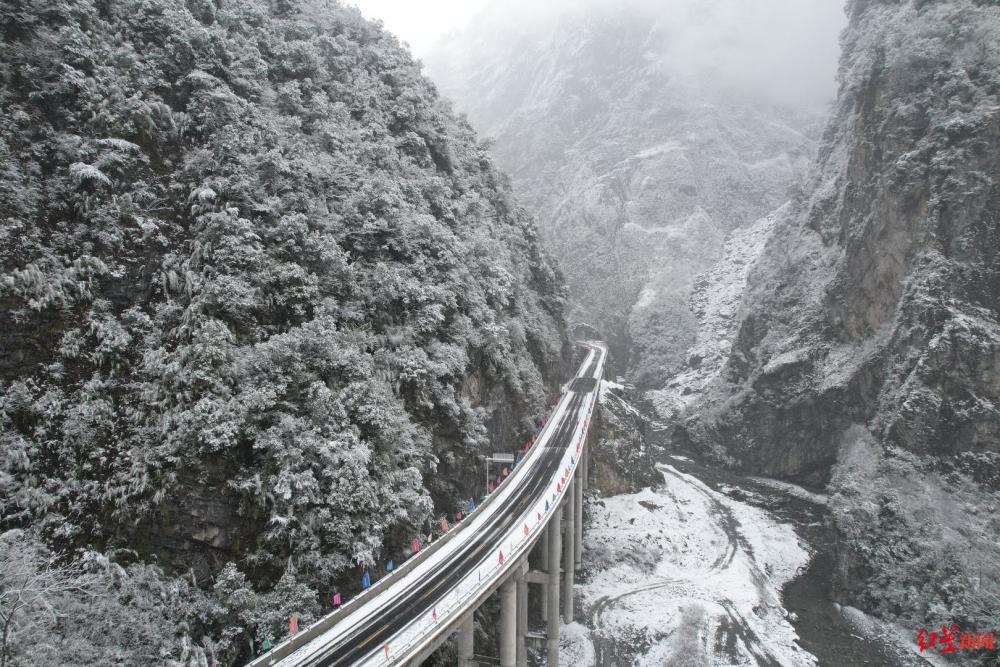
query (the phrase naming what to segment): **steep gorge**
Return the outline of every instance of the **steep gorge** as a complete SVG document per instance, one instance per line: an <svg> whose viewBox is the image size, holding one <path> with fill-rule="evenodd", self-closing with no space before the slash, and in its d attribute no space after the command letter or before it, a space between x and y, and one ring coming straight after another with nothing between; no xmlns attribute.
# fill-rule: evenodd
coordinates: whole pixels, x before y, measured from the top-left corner
<svg viewBox="0 0 1000 667"><path fill-rule="evenodd" d="M1000 200L1000 9L993 3L964 0L913 2L852 0L846 5L850 23L844 34L837 104L801 197L774 216L772 227L747 273L720 363L699 387L699 397L678 411L680 381L671 396L654 397L675 422L674 442L698 446L749 471L829 486L834 521L842 537L837 551L838 585L844 600L884 616L922 625L957 623L962 628L996 627L998 616L1000 469Z"/></svg>
<svg viewBox="0 0 1000 667"><path fill-rule="evenodd" d="M716 74L726 66L702 61L729 51L727 27L711 24L717 14L694 3L681 3L666 14L652 3L586 3L523 11L525 20L504 19L505 9L487 13L458 35L450 37L425 58L430 76L484 134L493 138L498 162L511 174L513 189L537 217L543 240L559 261L570 290L568 317L571 324L595 326L611 344L619 371L638 385L657 387L686 361L683 353L694 337L693 318L686 304L696 275L718 260L724 240L732 230L751 223L786 201L789 186L803 173L813 153L821 117L814 106L786 104L731 87ZM674 21L686 11L702 17L697 32L706 34L697 55L683 52L682 43L691 36Z"/></svg>

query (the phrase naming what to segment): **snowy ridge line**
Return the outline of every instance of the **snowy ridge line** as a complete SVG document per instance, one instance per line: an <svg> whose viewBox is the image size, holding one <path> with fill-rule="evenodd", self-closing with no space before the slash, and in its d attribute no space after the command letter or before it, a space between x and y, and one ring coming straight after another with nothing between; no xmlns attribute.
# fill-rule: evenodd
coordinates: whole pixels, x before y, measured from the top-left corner
<svg viewBox="0 0 1000 667"><path fill-rule="evenodd" d="M526 456L476 510L444 536L338 609L318 620L296 635L287 639L267 654L249 663L254 667L311 664L323 659L325 652L370 620L426 576L447 565L447 558L471 541L483 527L501 516L506 502L530 475L547 444L569 410L574 392L565 392ZM573 414L576 419L574 431L552 479L548 483L548 490L511 524L511 528L462 579L436 599L431 612L413 620L382 645L373 645L372 651L356 664L396 664L422 650L453 623L480 594L491 589L535 540L566 492L559 478L567 470L571 476L579 462L576 458L587 432L591 415L598 398L600 383L595 383L595 389L587 394ZM578 378L598 358L590 377L601 378L607 353L603 343L582 343L590 349L580 368ZM545 500L550 499L550 510L544 510Z"/></svg>

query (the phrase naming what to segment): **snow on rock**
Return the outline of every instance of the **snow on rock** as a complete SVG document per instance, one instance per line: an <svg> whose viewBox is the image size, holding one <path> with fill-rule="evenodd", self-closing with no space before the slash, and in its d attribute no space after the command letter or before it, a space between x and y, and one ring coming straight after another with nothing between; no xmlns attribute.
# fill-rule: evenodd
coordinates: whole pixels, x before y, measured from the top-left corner
<svg viewBox="0 0 1000 667"><path fill-rule="evenodd" d="M911 629L876 618L855 607L833 603L842 619L851 627L852 631L874 643L881 645L901 657L901 661L905 659L908 653L917 655L920 660L936 667L945 667L953 664L941 655L931 651L920 652L918 643L914 639L915 632Z"/></svg>
<svg viewBox="0 0 1000 667"><path fill-rule="evenodd" d="M696 279L689 304L698 324L696 340L687 353L688 359L687 366L669 380L664 389L646 392L660 417L668 419L675 417L702 395L706 387L718 374L731 350L731 340L735 339L738 322L737 315L751 269L771 235L777 219L787 213L788 204L747 227L736 230L725 244L722 260Z"/></svg>
<svg viewBox="0 0 1000 667"><path fill-rule="evenodd" d="M656 290L648 287L646 287L641 292L638 299L633 307L638 309L647 307L653 303L657 294Z"/></svg>
<svg viewBox="0 0 1000 667"><path fill-rule="evenodd" d="M595 650L590 635L590 629L577 622L562 624L560 628L560 649L559 656L560 664L578 667L592 667L595 663Z"/></svg>
<svg viewBox="0 0 1000 667"><path fill-rule="evenodd" d="M752 477L751 480L774 489L781 491L791 496L819 505L827 505L829 500L828 495L813 492L795 484L773 479L761 477Z"/></svg>
<svg viewBox="0 0 1000 667"><path fill-rule="evenodd" d="M784 665L815 665L815 658L796 644L797 636L781 603L781 587L808 563L810 555L789 524L781 523L764 510L730 499L670 465L659 466L665 483L636 493L609 497L589 504L590 524L585 535L587 578L577 589L592 630L588 637L602 664L681 664L727 665L772 662Z"/></svg>
<svg viewBox="0 0 1000 667"><path fill-rule="evenodd" d="M667 142L646 149L638 152L633 155L633 158L638 159L645 159L661 155L668 152L677 151L682 151L686 149L686 147L676 142Z"/></svg>
<svg viewBox="0 0 1000 667"><path fill-rule="evenodd" d="M599 396L599 402L603 402L609 393L615 391L620 392L624 390L624 385L622 384L606 380L601 381Z"/></svg>

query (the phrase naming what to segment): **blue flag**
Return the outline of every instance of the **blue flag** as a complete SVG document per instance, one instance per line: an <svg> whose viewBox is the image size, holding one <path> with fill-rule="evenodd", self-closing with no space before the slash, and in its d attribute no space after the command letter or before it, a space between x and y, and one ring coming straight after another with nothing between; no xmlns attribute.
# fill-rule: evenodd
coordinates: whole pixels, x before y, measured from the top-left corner
<svg viewBox="0 0 1000 667"><path fill-rule="evenodd" d="M473 498L469 498L469 510L470 512L474 511L476 506Z"/></svg>
<svg viewBox="0 0 1000 667"><path fill-rule="evenodd" d="M549 503L547 499L545 502L545 512L548 512L549 510Z"/></svg>
<svg viewBox="0 0 1000 667"><path fill-rule="evenodd" d="M515 456L515 465L520 462L521 458L521 453L519 452L517 452Z"/></svg>
<svg viewBox="0 0 1000 667"><path fill-rule="evenodd" d="M391 560L391 559L387 561L386 566L386 572L390 572L394 569L394 565L393 560Z"/></svg>
<svg viewBox="0 0 1000 667"><path fill-rule="evenodd" d="M371 584L369 572L366 570L363 574L361 582L362 589L367 589Z"/></svg>

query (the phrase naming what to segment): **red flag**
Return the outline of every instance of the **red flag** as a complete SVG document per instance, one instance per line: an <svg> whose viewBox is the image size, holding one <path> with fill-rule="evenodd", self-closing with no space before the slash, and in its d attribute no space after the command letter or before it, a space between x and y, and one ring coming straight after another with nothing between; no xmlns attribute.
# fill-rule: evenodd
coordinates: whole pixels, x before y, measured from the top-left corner
<svg viewBox="0 0 1000 667"><path fill-rule="evenodd" d="M335 607L339 607L341 604L341 594L338 592L334 594L332 598L332 602Z"/></svg>
<svg viewBox="0 0 1000 667"><path fill-rule="evenodd" d="M462 519L462 513L460 512L459 511L456 515L456 521L461 521Z"/></svg>
<svg viewBox="0 0 1000 667"><path fill-rule="evenodd" d="M420 548L420 544L417 538L413 538L411 542L411 549L413 554L417 554L418 553Z"/></svg>
<svg viewBox="0 0 1000 667"><path fill-rule="evenodd" d="M523 527L524 535L527 536L529 535L529 528L527 523L525 523Z"/></svg>
<svg viewBox="0 0 1000 667"><path fill-rule="evenodd" d="M537 518L538 522L541 522L542 520L542 514L541 512L537 512Z"/></svg>
<svg viewBox="0 0 1000 667"><path fill-rule="evenodd" d="M289 625L289 631L292 635L298 632L298 620L297 615L293 614L290 618Z"/></svg>
<svg viewBox="0 0 1000 667"><path fill-rule="evenodd" d="M389 656L390 649L390 645L385 643L384 647L385 659L388 660Z"/></svg>
<svg viewBox="0 0 1000 667"><path fill-rule="evenodd" d="M556 489L557 493L561 492L561 483L559 482L557 482Z"/></svg>
<svg viewBox="0 0 1000 667"><path fill-rule="evenodd" d="M505 559L505 558L503 553L501 549L499 552L499 563L502 567L503 566Z"/></svg>
<svg viewBox="0 0 1000 667"><path fill-rule="evenodd" d="M491 493L493 492L495 487L493 482L490 482L489 485L489 493Z"/></svg>

